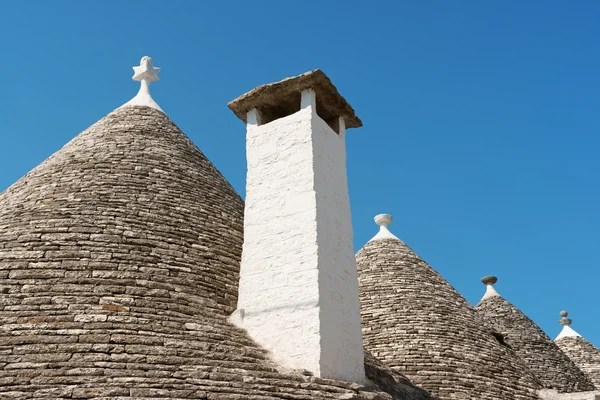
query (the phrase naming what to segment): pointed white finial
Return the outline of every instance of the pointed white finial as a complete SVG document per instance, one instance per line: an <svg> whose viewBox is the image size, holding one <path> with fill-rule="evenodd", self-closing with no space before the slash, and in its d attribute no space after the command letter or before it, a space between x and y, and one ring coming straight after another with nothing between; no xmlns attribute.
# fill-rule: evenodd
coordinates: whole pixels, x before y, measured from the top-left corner
<svg viewBox="0 0 600 400"><path fill-rule="evenodd" d="M567 337L581 337L581 335L579 334L570 327L572 321L568 316L568 312L564 310L560 312L561 317L562 317L559 323L564 326L561 332L557 337L555 340L556 341L562 338Z"/></svg>
<svg viewBox="0 0 600 400"><path fill-rule="evenodd" d="M399 239L389 231L388 227L392 222L392 216L389 214L379 214L374 217L374 220L377 225L380 226L380 230L370 241L386 239Z"/></svg>
<svg viewBox="0 0 600 400"><path fill-rule="evenodd" d="M133 80L140 82L141 86L139 92L135 97L121 107L130 106L147 106L158 110L164 112L152 98L150 92L150 83L155 82L159 80L158 75L160 68L154 67L153 62L151 57L143 56L140 62L140 66L133 67L134 73Z"/></svg>
<svg viewBox="0 0 600 400"><path fill-rule="evenodd" d="M487 286L486 291L484 295L481 300L483 300L496 296L500 296L498 292L495 289L493 285L498 281L498 278L494 276L487 276L481 279L481 281Z"/></svg>

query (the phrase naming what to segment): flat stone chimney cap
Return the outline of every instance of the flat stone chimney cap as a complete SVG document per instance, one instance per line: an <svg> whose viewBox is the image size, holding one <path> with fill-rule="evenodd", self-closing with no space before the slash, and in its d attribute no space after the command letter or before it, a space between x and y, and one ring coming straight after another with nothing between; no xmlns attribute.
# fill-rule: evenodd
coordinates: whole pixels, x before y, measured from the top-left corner
<svg viewBox="0 0 600 400"><path fill-rule="evenodd" d="M362 122L356 115L354 110L344 98L339 93L329 78L321 70L317 69L294 77L284 79L278 82L262 85L228 103L228 107L235 113L237 117L246 122L248 111L256 108L271 121L277 116L288 116L300 110L300 97L302 90L312 89L316 92L317 110L318 115L326 121L339 116L344 117L345 128L356 128L362 126Z"/></svg>

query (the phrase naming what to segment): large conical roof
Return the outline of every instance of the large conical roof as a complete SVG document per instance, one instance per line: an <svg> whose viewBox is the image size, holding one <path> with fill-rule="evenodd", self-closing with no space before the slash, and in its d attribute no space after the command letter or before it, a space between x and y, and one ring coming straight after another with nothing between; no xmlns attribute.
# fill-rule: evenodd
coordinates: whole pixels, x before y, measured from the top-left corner
<svg viewBox="0 0 600 400"><path fill-rule="evenodd" d="M105 116L0 195L0 398L183 398L264 399L359 398L359 389L355 385L278 372L267 351L257 346L246 333L226 320L236 306L239 265L243 236L243 201L209 161L152 100L145 84L135 100ZM141 79L156 77L150 60L146 60ZM372 366L373 375L383 373L377 365Z"/></svg>
<svg viewBox="0 0 600 400"><path fill-rule="evenodd" d="M428 390L434 395L446 399L537 399L536 391L541 387L524 365L484 324L480 316L452 286L403 242L390 233L386 226L392 221L388 215L378 215L375 220L381 227L380 232L357 253L364 347L392 368L404 373L418 385Z"/></svg>
<svg viewBox="0 0 600 400"><path fill-rule="evenodd" d="M590 379L597 389L600 389L600 350L586 339L573 330L570 326L572 322L566 311L562 311L560 323L563 325L563 329L555 341L558 346Z"/></svg>
<svg viewBox="0 0 600 400"><path fill-rule="evenodd" d="M498 279L490 276L482 280L488 287L487 292L476 307L487 323L503 335L506 341L525 362L533 373L542 383L546 389L554 389L560 392L581 392L594 390L593 384L572 361L568 358L540 327L517 308L497 293L492 286Z"/></svg>

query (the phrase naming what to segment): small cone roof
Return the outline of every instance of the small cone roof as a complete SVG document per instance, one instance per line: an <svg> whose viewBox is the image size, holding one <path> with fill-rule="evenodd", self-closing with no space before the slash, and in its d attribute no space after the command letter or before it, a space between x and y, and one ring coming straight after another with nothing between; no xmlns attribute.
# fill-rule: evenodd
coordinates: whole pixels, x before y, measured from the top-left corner
<svg viewBox="0 0 600 400"><path fill-rule="evenodd" d="M495 296L486 296L477 304L476 308L488 324L502 334L506 341L525 362L532 372L542 383L546 389L554 389L562 393L593 391L595 387L586 375L578 368L542 330L539 326L513 305L496 292ZM489 276L482 281L489 287L490 283L485 281Z"/></svg>
<svg viewBox="0 0 600 400"><path fill-rule="evenodd" d="M394 370L403 373L417 384L440 398L467 399L537 399L536 392L541 386L511 349L500 343L471 305L439 274L402 241L389 232L388 227L392 217L379 215L375 220L383 229L357 253L364 347Z"/></svg>
<svg viewBox="0 0 600 400"><path fill-rule="evenodd" d="M568 317L567 311L561 311L562 318L559 322L564 326L561 334L556 338L555 342L558 346L590 379L597 389L600 389L600 350L576 332L570 326L572 321Z"/></svg>

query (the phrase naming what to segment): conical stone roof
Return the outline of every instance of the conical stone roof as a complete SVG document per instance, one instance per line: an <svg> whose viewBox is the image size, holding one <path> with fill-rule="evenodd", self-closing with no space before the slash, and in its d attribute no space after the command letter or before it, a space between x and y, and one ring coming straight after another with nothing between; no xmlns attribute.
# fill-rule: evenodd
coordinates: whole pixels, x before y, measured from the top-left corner
<svg viewBox="0 0 600 400"><path fill-rule="evenodd" d="M488 324L502 334L506 341L525 362L534 375L540 380L546 389L553 389L563 393L593 391L595 386L574 363L568 358L540 327L517 308L497 293L491 286L498 280L494 277L486 277L481 280L488 286L488 291L482 300L477 304L476 308Z"/></svg>
<svg viewBox="0 0 600 400"><path fill-rule="evenodd" d="M560 321L563 326L562 332L554 341L562 351L578 366L581 371L585 373L595 386L600 390L600 350L576 332L570 326L572 321L569 319L566 311L561 311L562 318Z"/></svg>
<svg viewBox="0 0 600 400"><path fill-rule="evenodd" d="M330 399L365 399L358 385L318 379L291 372L279 372L266 350L257 346L246 333L226 320L236 306L239 268L243 236L243 201L212 164L163 112L151 98L146 84L134 100L94 124L0 195L0 398L89 398ZM402 386L416 393L425 393L408 382L389 383L385 369L367 359L370 378L392 392ZM152 68L151 60L146 60L146 69L140 72L143 78ZM390 398L371 393L369 399ZM413 399L398 395L393 399Z"/></svg>
<svg viewBox="0 0 600 400"><path fill-rule="evenodd" d="M442 277L402 241L389 232L387 226L391 221L391 217L384 214L376 217L376 222L381 226L380 232L357 253L364 347L395 370L403 373L418 385L442 399L537 399L536 393L541 386L511 349L500 343L470 304Z"/></svg>

